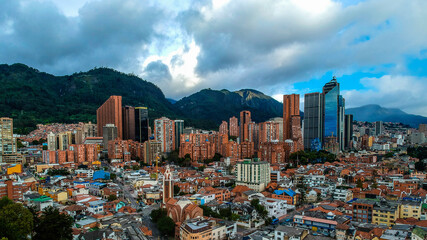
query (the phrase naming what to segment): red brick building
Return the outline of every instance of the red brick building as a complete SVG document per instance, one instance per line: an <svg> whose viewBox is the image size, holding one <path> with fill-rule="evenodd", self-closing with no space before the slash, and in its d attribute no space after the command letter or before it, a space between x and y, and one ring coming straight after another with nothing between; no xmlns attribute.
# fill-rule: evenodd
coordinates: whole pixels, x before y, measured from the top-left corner
<svg viewBox="0 0 427 240"><path fill-rule="evenodd" d="M17 201L22 201L23 199L23 187L22 183L15 182L11 180L7 180L3 182L0 182L0 198L5 197L7 197L12 200Z"/></svg>
<svg viewBox="0 0 427 240"><path fill-rule="evenodd" d="M226 121L222 121L222 122L219 128L219 132L220 134L224 134L228 135L228 123Z"/></svg>
<svg viewBox="0 0 427 240"><path fill-rule="evenodd" d="M114 124L117 128L117 134L118 138L122 139L123 137L122 110L122 97L120 96L110 96L110 98L102 105L97 109L97 125L98 137L103 137L103 127L107 124Z"/></svg>
<svg viewBox="0 0 427 240"><path fill-rule="evenodd" d="M229 135L232 136L237 136L235 137L239 136L239 128L238 119L234 116L229 119Z"/></svg>

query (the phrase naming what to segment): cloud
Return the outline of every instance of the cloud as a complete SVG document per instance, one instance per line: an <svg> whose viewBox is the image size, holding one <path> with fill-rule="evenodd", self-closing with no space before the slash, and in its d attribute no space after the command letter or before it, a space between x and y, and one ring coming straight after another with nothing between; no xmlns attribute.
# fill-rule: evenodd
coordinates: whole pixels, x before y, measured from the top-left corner
<svg viewBox="0 0 427 240"><path fill-rule="evenodd" d="M380 103L383 107L404 109L409 113L425 115L427 111L427 106L424 104L427 103L427 77L418 77L398 75L394 76L390 75L386 75L379 78L364 78L359 81L365 86L366 90L355 90L341 91L346 100L347 107L356 107L368 104L376 103Z"/></svg>
<svg viewBox="0 0 427 240"><path fill-rule="evenodd" d="M412 79L406 61L410 58L426 59L427 33L424 26L427 21L427 1L423 0L369 0L353 3L328 0L202 0L161 1L117 0L79 0L73 1L51 0L3 0L0 5L0 62L10 63L21 62L44 71L56 74L68 74L102 66L111 67L126 72L132 72L158 85L168 97L180 98L203 88L230 89L254 88L278 98L285 93L305 93L299 89L293 89L293 83L318 79L327 72L332 72L339 77L357 72L362 72L389 75L391 80ZM379 86L365 83L366 90L356 90L354 94L386 93ZM374 99L370 103L386 100L391 101L391 97ZM356 104L365 100L353 98ZM405 105L405 110L412 109L410 105ZM377 102L386 106L387 102ZM399 94L395 92L386 95Z"/></svg>
<svg viewBox="0 0 427 240"><path fill-rule="evenodd" d="M0 62L12 63L19 62L25 63L45 71L58 74L67 74L92 68L96 66L107 66L130 72L135 71L138 67L137 58L146 54L148 47L155 38L162 36L156 30L156 24L161 20L163 12L155 6L150 5L144 1L130 0L123 1L119 0L95 1L86 3L80 8L76 17L67 16L53 3L49 1L7 0L2 2L0 13L0 25L9 30L0 32Z"/></svg>
<svg viewBox="0 0 427 240"><path fill-rule="evenodd" d="M383 0L362 2L355 5L345 6L338 2L326 0L316 1L300 1L292 0L276 1L234 0L216 10L210 6L193 8L181 13L178 18L189 35L193 36L196 43L202 49L197 57L198 64L195 70L199 76L209 82L212 87L218 87L226 82L228 88L250 87L264 90L268 88L319 77L328 71L334 71L338 76L356 71L366 71L377 72L381 70L380 66L385 64L402 65L406 56L417 56L421 50L427 48L427 33L424 29L423 23L427 22L427 2L423 1L389 1ZM280 94L273 91L268 94Z"/></svg>

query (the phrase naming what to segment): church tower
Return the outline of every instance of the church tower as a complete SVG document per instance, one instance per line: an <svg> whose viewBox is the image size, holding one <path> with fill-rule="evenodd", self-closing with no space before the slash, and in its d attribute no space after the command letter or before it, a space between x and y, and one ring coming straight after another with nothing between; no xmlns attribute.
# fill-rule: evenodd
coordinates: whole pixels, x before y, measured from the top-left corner
<svg viewBox="0 0 427 240"><path fill-rule="evenodd" d="M163 187L163 204L167 204L165 203L171 198L173 198L173 191L174 191L173 187L172 178L172 174L170 170L169 165L167 165L166 168L166 170L164 174Z"/></svg>

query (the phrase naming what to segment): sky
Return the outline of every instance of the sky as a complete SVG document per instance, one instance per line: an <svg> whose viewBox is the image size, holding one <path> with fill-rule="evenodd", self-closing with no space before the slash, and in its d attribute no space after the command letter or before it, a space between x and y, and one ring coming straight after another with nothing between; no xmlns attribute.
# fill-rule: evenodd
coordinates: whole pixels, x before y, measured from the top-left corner
<svg viewBox="0 0 427 240"><path fill-rule="evenodd" d="M384 107L399 108L409 113L427 116L427 0L367 0L361 1L343 0L184 0L0 0L0 63L23 63L42 71L58 75L66 75L99 67L110 67L126 73L133 73L159 86L167 97L177 100L205 88L237 90L247 88L259 90L281 101L283 94L299 93L303 99L305 93L321 91L322 86L334 76L338 78L347 108L371 104L378 104Z"/></svg>

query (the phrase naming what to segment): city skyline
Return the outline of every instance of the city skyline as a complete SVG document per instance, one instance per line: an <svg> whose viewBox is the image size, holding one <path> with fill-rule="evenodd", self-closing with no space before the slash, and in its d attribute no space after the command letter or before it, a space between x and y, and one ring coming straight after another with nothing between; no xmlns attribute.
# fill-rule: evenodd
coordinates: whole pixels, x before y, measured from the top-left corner
<svg viewBox="0 0 427 240"><path fill-rule="evenodd" d="M25 0L13 1L3 1L0 13L0 48L5 54L0 55L0 62L9 64L21 62L49 73L63 75L104 66L135 74L159 86L169 98L178 99L205 88L238 90L244 88L256 89L281 101L282 95L296 93L303 95L318 89L335 74L342 84L341 92L349 108L374 103L390 108L398 108L413 114L426 115L426 74L424 66L426 62L427 36L424 29L426 1L412 1L410 5L405 1L349 1L275 1L271 2L214 0L194 3L190 1L121 1L116 0L100 1L85 0L73 1L46 0L36 1ZM234 22L246 24L230 24Z"/></svg>

